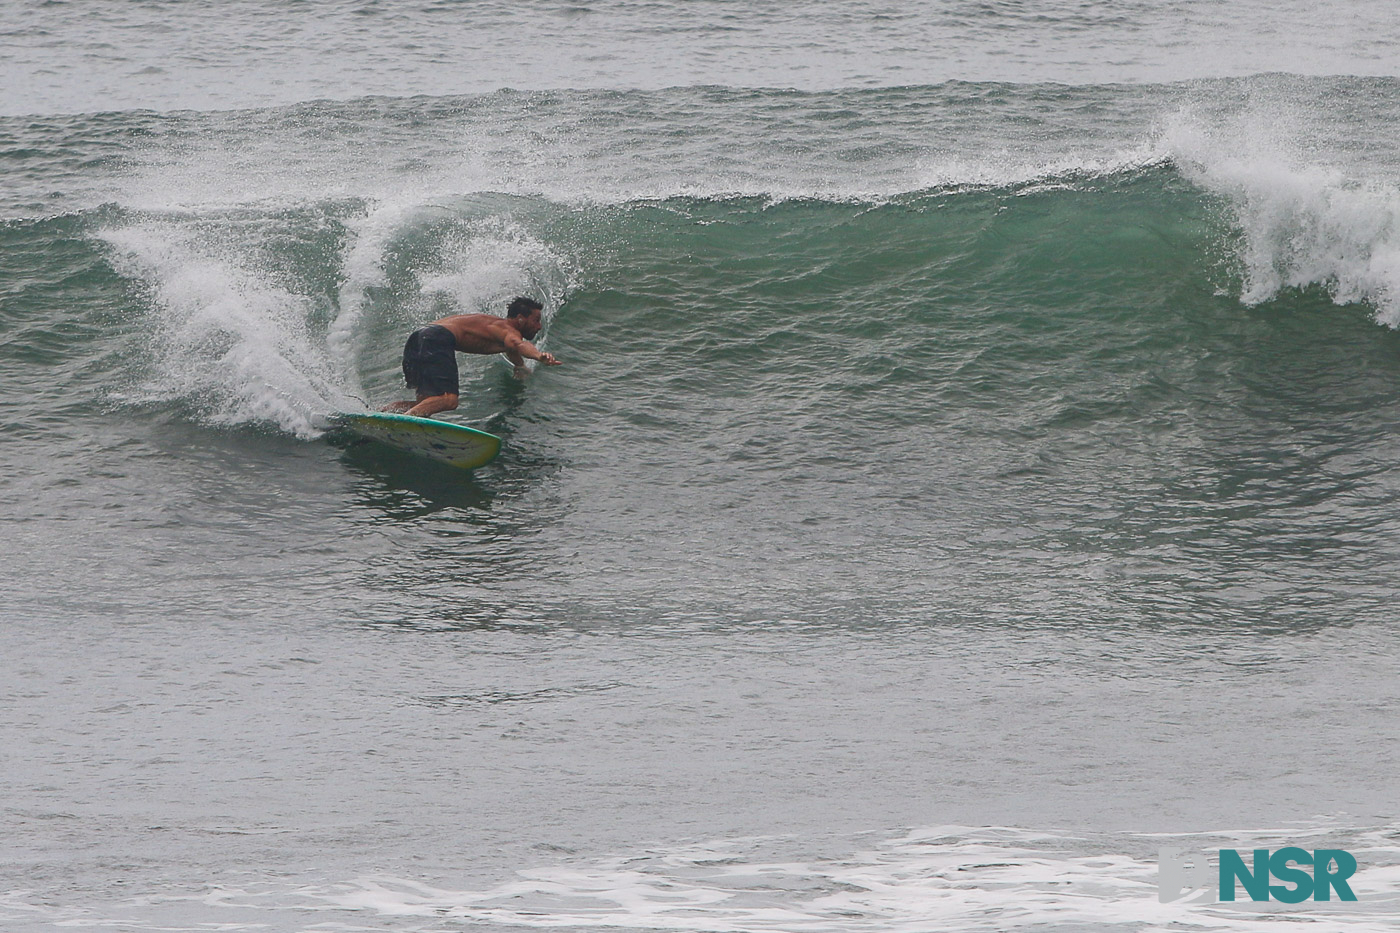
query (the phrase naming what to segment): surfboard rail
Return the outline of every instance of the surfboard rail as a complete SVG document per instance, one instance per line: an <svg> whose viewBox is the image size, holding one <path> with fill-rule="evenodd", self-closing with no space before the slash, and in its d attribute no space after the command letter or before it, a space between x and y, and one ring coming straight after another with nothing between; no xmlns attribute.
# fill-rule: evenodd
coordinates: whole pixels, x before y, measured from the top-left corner
<svg viewBox="0 0 1400 933"><path fill-rule="evenodd" d="M472 428L440 420L387 412L340 412L331 416L330 421L358 435L409 453L427 457L463 469L475 469L488 463L499 454L502 442L500 437Z"/></svg>

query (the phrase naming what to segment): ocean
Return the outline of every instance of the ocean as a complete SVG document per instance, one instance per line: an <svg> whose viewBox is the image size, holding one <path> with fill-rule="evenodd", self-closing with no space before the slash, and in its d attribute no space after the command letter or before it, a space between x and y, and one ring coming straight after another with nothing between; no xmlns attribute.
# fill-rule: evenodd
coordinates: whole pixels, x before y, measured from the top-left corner
<svg viewBox="0 0 1400 933"><path fill-rule="evenodd" d="M421 932L615 929L723 933L1122 933L1133 931L1393 930L1400 919L1400 609L1400 21L1378 0L1256 2L548 0L533 4L439 0L25 0L0 7L0 772L0 930ZM520 293L546 305L540 345L564 362L518 380L504 358L462 357L462 406L445 417L503 437L501 458L469 474L343 436L328 417L404 398L398 359L408 332L447 313L497 312ZM1351 852L1355 902L1172 899L1162 889L1163 851L1286 848Z"/></svg>

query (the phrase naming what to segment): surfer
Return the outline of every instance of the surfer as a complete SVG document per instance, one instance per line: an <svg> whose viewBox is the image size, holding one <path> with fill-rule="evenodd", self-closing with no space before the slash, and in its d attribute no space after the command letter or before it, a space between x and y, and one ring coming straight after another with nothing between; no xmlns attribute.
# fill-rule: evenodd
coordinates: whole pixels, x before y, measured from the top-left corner
<svg viewBox="0 0 1400 933"><path fill-rule="evenodd" d="M561 364L552 354L538 350L530 341L542 328L542 303L526 297L517 297L509 304L505 319L489 314L469 314L449 316L422 327L409 336L404 349L402 367L407 386L416 391L416 400L391 403L380 410L422 417L458 408L459 386L456 352L487 355L502 353L514 364L517 377L527 374L525 359L535 360L546 365Z"/></svg>

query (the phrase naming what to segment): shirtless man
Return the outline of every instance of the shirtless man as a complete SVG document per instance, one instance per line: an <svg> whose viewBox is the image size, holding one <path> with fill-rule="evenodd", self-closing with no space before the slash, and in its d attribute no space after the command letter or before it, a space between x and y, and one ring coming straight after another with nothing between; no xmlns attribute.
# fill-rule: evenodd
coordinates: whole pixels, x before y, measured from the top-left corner
<svg viewBox="0 0 1400 933"><path fill-rule="evenodd" d="M540 351L528 341L541 330L542 303L526 297L517 297L508 306L506 319L487 314L455 315L438 320L412 333L405 344L402 366L407 386L416 391L416 401L399 401L386 406L380 410L423 417L457 408L460 400L456 352L488 355L502 352L514 365L517 377L526 375L525 359L532 359L548 365L561 364L552 354Z"/></svg>

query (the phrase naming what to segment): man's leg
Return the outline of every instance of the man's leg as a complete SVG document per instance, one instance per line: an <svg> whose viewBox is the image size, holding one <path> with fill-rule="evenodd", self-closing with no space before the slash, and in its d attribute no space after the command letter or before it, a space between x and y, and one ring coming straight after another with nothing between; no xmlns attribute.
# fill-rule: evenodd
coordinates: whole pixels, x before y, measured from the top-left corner
<svg viewBox="0 0 1400 933"><path fill-rule="evenodd" d="M426 417L439 412L457 409L459 402L459 395L454 393L445 393L439 395L420 397L417 403L402 413L413 416Z"/></svg>
<svg viewBox="0 0 1400 933"><path fill-rule="evenodd" d="M406 385L416 390L416 402L400 401L384 406L381 411L399 413L422 417L457 408L459 404L455 338L446 328L430 325L411 334L405 344L402 367Z"/></svg>
<svg viewBox="0 0 1400 933"><path fill-rule="evenodd" d="M421 331L416 331L407 338L402 356L402 370L406 386L415 389L417 397L414 401L407 400L392 402L380 408L379 412L394 413L406 413L422 401L426 397L423 391L417 389L421 378L421 364L420 360L422 335Z"/></svg>

